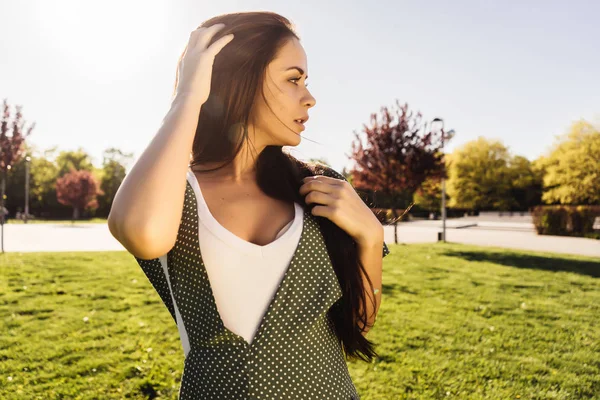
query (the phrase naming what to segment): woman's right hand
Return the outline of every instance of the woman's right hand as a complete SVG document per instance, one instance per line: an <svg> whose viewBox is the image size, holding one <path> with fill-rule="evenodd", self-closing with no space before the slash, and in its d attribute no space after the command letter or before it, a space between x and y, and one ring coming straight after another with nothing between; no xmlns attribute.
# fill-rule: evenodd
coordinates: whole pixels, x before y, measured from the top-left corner
<svg viewBox="0 0 600 400"><path fill-rule="evenodd" d="M221 50L226 45L234 38L233 34L226 35L214 42L208 49L207 45L216 33L226 25L219 23L208 27L200 27L191 32L189 41L185 49L178 68L178 78L175 92L175 96L192 96L203 104L207 101L210 91L212 72L215 57Z"/></svg>

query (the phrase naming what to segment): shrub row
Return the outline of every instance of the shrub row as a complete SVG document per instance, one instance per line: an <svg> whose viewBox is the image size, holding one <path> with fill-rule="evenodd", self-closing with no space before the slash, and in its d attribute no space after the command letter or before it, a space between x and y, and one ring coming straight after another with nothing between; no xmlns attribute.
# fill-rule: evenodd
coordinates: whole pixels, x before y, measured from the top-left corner
<svg viewBox="0 0 600 400"><path fill-rule="evenodd" d="M592 205L569 206L567 205L547 205L545 206L536 206L531 209L534 225L538 234L545 235L575 236L580 237L600 238L600 230L599 223L595 221L600 218L600 206Z"/></svg>

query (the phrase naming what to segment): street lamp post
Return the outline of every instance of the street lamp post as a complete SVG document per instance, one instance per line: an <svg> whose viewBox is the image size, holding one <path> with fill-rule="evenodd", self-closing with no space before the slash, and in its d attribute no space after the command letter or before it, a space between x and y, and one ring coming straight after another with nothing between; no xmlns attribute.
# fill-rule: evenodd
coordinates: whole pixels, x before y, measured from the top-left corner
<svg viewBox="0 0 600 400"><path fill-rule="evenodd" d="M24 206L25 212L24 223L26 224L28 219L29 211L29 169L31 158L32 157L29 156L25 157L26 165L25 186L25 208Z"/></svg>
<svg viewBox="0 0 600 400"><path fill-rule="evenodd" d="M442 190L442 203L441 207L442 221L442 234L440 239L445 243L446 241L446 203L445 180L446 169L445 158L443 164L443 173L441 182ZM441 129L442 149L442 154L444 154L444 149L445 139L444 141L446 135L444 131L444 122L442 118L436 118L432 120L432 126L435 122L439 122L441 125L440 131ZM451 130L447 132L449 140L454 134L454 130Z"/></svg>
<svg viewBox="0 0 600 400"><path fill-rule="evenodd" d="M445 185L445 179L443 175L441 184L442 186L442 210L441 208L442 214L443 227L442 234L442 240L445 244L446 240L446 206ZM442 135L442 137L442 153L443 151L443 146L444 140ZM445 165L445 160L444 163L444 175L446 170Z"/></svg>

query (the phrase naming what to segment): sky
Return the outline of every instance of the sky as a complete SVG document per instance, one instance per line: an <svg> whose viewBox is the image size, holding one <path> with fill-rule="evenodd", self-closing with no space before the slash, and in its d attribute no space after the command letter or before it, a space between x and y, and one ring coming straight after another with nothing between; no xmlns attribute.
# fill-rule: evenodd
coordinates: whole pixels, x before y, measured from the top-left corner
<svg viewBox="0 0 600 400"><path fill-rule="evenodd" d="M296 27L307 56L309 89L316 100L300 144L288 150L299 159L320 158L337 170L352 167L351 144L369 121L372 113L379 113L384 106L396 110L396 102L408 104L410 111L423 113L423 122L443 117L446 130L454 129L456 135L445 147L447 153L480 136L501 141L512 153L532 160L548 152L558 135L563 135L574 121L585 119L593 123L600 123L600 22L600 1L482 1L401 1L305 0L301 2L275 1L105 0L101 2L82 0L0 0L0 100L7 99L11 106L21 105L26 125L37 124L27 140L43 151L56 145L59 150L85 149L100 168L104 149L115 147L134 154L134 163L156 133L170 105L178 57L186 45L190 34L202 21L219 14L241 11L274 11L288 18Z"/></svg>

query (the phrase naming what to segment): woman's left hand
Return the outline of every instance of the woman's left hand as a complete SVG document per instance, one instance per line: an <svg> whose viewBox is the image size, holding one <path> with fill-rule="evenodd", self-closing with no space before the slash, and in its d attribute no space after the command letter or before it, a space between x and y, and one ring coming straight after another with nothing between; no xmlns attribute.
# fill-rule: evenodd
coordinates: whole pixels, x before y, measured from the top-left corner
<svg viewBox="0 0 600 400"><path fill-rule="evenodd" d="M312 203L316 204L312 210L312 215L326 217L351 236L358 244L367 246L383 240L383 227L375 215L364 202L348 181L321 175L315 175L303 179L303 183L299 190L300 195L306 195L305 200L307 204Z"/></svg>

